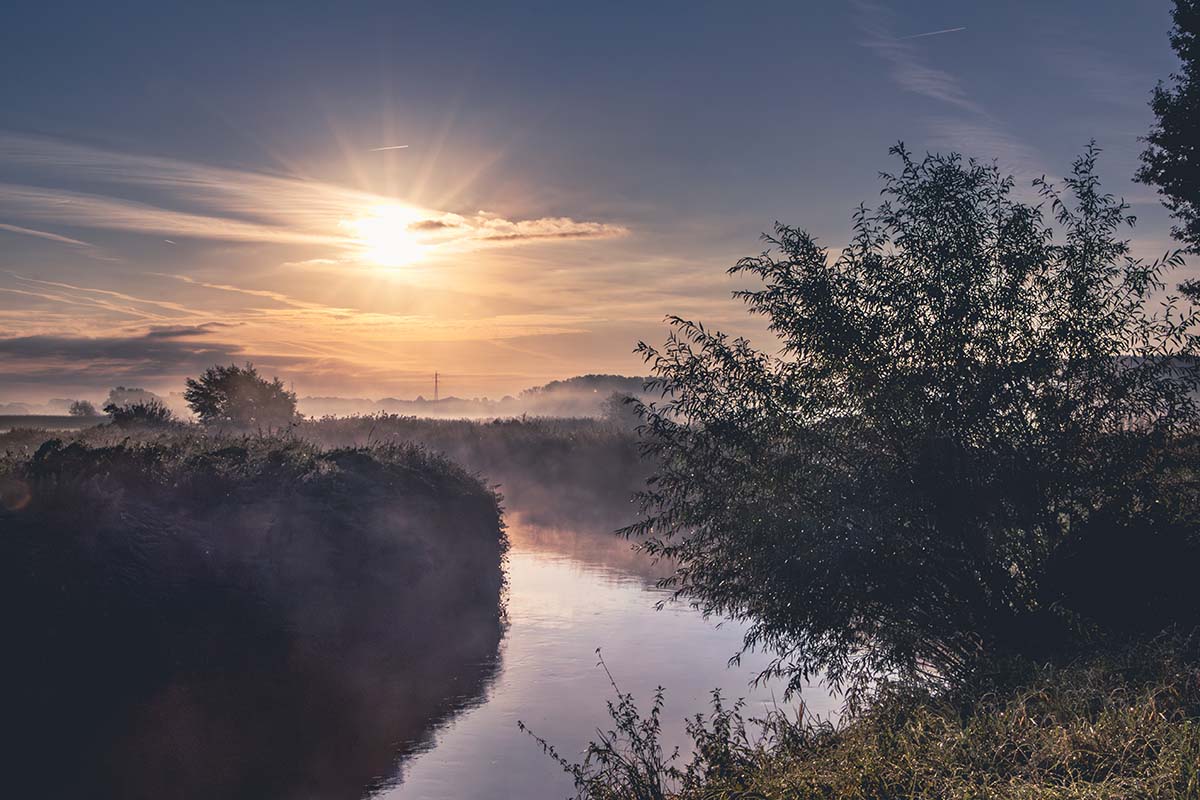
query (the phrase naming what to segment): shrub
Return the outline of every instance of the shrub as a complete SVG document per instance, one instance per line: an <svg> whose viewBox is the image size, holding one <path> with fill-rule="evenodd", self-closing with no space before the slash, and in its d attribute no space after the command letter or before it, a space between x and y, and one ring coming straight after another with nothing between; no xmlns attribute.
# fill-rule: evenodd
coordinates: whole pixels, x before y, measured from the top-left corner
<svg viewBox="0 0 1200 800"><path fill-rule="evenodd" d="M1010 663L984 683L946 696L889 685L867 712L834 724L771 713L766 719L746 721L738 704L728 705L716 694L711 714L692 718L686 726L693 744L690 760L664 755L657 722L660 696L644 717L629 694L621 694L609 710L615 725L587 748L582 763L570 763L544 744L574 779L579 800L630 798L686 800L896 800L900 798L989 798L993 800L1079 800L1200 798L1200 677L1193 643L1169 639L1060 667Z"/></svg>
<svg viewBox="0 0 1200 800"><path fill-rule="evenodd" d="M242 428L269 430L289 426L297 420L295 392L288 391L277 377L269 381L261 376L250 363L242 367L235 365L210 367L197 379L187 379L184 397L189 406L203 424L211 425L226 424Z"/></svg>
<svg viewBox="0 0 1200 800"><path fill-rule="evenodd" d="M104 403L105 406L111 405L126 406L138 403L146 403L155 401L162 402L162 398L152 392L139 387L116 386L110 390Z"/></svg>
<svg viewBox="0 0 1200 800"><path fill-rule="evenodd" d="M113 424L121 428L138 427L161 427L169 425L177 421L173 413L160 401L156 399L133 402L125 405L109 404L104 407L104 412L109 415Z"/></svg>
<svg viewBox="0 0 1200 800"><path fill-rule="evenodd" d="M182 429L145 440L98 447L49 440L30 456L0 457L0 623L6 635L0 680L22 689L5 701L5 725L19 734L7 748L5 786L16 796L113 798L360 797L375 793L394 775L400 757L424 740L432 726L481 693L495 669L501 632L502 561L507 544L496 496L465 471L414 446L325 451L290 438L210 436Z"/></svg>
<svg viewBox="0 0 1200 800"><path fill-rule="evenodd" d="M1099 190L1094 145L1075 164L1064 191L1037 180L1045 206L1014 200L1012 178L956 155L914 158L897 146L901 171L883 177L885 201L875 210L857 210L852 243L835 257L802 230L779 225L767 241L781 253L743 259L729 271L762 281L761 288L736 293L779 339L777 356L677 317L665 348L640 345L665 401L643 406L646 450L656 468L640 523L628 529L650 553L679 560L676 588L708 613L749 619L746 646L764 646L779 655L771 669L799 681L814 672L853 692L886 675L951 683L966 680L982 658L1068 655L1084 637L1135 634L1200 623L1200 606L1185 574L1197 565L1196 474L1188 443L1198 429L1195 309L1180 309L1170 296L1154 311L1163 271L1182 262L1177 253L1150 264L1132 257L1118 230L1132 222L1125 205Z"/></svg>
<svg viewBox="0 0 1200 800"><path fill-rule="evenodd" d="M69 409L69 415L77 417L94 417L98 416L95 406L90 402L86 400L76 400L71 403Z"/></svg>

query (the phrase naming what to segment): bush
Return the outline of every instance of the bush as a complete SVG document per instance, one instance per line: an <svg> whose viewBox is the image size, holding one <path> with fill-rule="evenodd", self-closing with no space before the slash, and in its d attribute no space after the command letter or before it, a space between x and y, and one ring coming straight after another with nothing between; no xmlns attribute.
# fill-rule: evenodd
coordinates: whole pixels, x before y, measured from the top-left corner
<svg viewBox="0 0 1200 800"><path fill-rule="evenodd" d="M139 403L162 402L162 398L152 392L139 387L116 386L110 390L104 403L105 406L112 405L127 406Z"/></svg>
<svg viewBox="0 0 1200 800"><path fill-rule="evenodd" d="M6 637L0 680L21 690L7 697L4 722L10 732L4 781L14 796L109 798L358 797L376 792L435 724L481 693L494 672L501 633L502 559L507 546L496 496L461 469L416 447L397 446L327 451L289 439L216 437L179 433L103 447L47 441L32 456L0 458L0 623Z"/></svg>
<svg viewBox="0 0 1200 800"><path fill-rule="evenodd" d="M201 423L208 425L229 425L239 428L268 431L289 426L297 421L295 392L287 391L278 377L269 381L261 376L251 364L247 363L243 368L236 365L210 367L197 379L188 378L184 398Z"/></svg>
<svg viewBox="0 0 1200 800"><path fill-rule="evenodd" d="M1191 441L1200 425L1194 308L1179 309L1171 296L1155 311L1163 271L1182 262L1177 253L1150 264L1133 258L1118 231L1132 222L1125 205L1100 191L1094 146L1075 163L1064 193L1038 180L1045 207L1014 200L1012 178L956 155L914 158L897 146L901 171L884 177L884 203L856 213L853 242L835 257L803 231L780 225L768 240L780 253L744 259L729 271L762 281L762 288L736 293L778 338L778 356L679 318L664 349L640 345L665 401L643 406L647 450L656 469L640 523L628 529L650 553L679 560L675 586L708 613L749 619L747 643L779 654L771 671L789 675L795 685L814 672L853 692L884 676L949 683L967 680L981 660L1012 655L1067 657L1090 636L1133 635L1200 623L1200 605L1185 574L1200 562L1196 520L1197 474Z"/></svg>
<svg viewBox="0 0 1200 800"><path fill-rule="evenodd" d="M657 720L661 694L645 717L627 693L609 708L615 725L589 746L581 763L571 763L542 743L574 779L579 800L735 800L877 800L971 798L998 800L1079 800L1200 798L1200 677L1194 643L1169 639L1060 667L1011 662L977 685L945 696L893 685L884 688L869 711L834 724L773 713L748 725L739 704L727 705L715 694L712 713L688 721L693 756L684 764L679 756L663 755Z"/></svg>
<svg viewBox="0 0 1200 800"><path fill-rule="evenodd" d="M647 468L639 456L636 437L630 430L593 418L559 418L525 417L483 421L418 418L410 416L381 414L305 421L294 429L296 436L328 446L347 446L374 443L413 442L438 452L500 486L507 506L535 524L595 528L610 533L616 521L632 519L631 497L645 484Z"/></svg>
<svg viewBox="0 0 1200 800"><path fill-rule="evenodd" d="M95 406L90 402L86 400L76 400L71 403L69 409L69 415L77 417L94 417L98 416Z"/></svg>
<svg viewBox="0 0 1200 800"><path fill-rule="evenodd" d="M109 404L104 407L104 412L108 414L113 424L121 428L140 427L161 427L169 425L177 421L173 413L160 401L156 399L133 402L126 405Z"/></svg>

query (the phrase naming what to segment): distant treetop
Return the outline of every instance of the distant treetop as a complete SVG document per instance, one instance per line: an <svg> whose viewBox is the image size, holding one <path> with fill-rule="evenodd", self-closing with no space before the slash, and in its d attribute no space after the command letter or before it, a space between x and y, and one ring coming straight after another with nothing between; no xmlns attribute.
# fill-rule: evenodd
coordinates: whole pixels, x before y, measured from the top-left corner
<svg viewBox="0 0 1200 800"><path fill-rule="evenodd" d="M187 378L184 398L202 423L212 425L227 424L245 428L254 428L266 430L285 427L295 422L297 418L295 393L286 389L278 377L268 380L261 376L251 363L240 366L235 365L210 367L197 379Z"/></svg>
<svg viewBox="0 0 1200 800"><path fill-rule="evenodd" d="M1172 233L1194 252L1200 252L1200 0L1176 0L1173 15L1174 25L1170 38L1171 45L1182 62L1179 71L1171 75L1171 85L1167 86L1160 82L1153 92L1151 104L1157 120L1144 140L1148 145L1141 157L1142 165L1137 175L1139 181L1157 187L1164 204L1179 223Z"/></svg>
<svg viewBox="0 0 1200 800"><path fill-rule="evenodd" d="M632 394L641 394L647 378L641 377L610 374L588 374L561 380L555 380L543 385L523 390L520 394L522 398L559 392L603 392L607 394L613 392L622 392Z"/></svg>

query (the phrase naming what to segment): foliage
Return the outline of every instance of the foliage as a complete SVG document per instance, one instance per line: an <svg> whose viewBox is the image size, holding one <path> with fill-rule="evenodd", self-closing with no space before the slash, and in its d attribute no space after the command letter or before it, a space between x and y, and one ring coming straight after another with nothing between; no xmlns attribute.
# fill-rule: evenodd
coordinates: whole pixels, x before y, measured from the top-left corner
<svg viewBox="0 0 1200 800"><path fill-rule="evenodd" d="M1062 667L1010 663L980 684L946 696L888 685L868 711L839 724L789 717L778 711L748 725L737 704L728 708L716 694L712 714L688 722L693 754L684 768L677 755L662 759L657 717L662 695L657 695L649 717L642 717L629 694L608 707L616 726L589 745L582 763L572 764L548 749L574 779L579 800L643 797L679 800L880 800L968 798L999 800L1104 800L1111 798L1200 798L1200 679L1194 643L1168 639ZM654 786L654 793L628 793L627 786Z"/></svg>
<svg viewBox="0 0 1200 800"><path fill-rule="evenodd" d="M196 426L105 434L104 426L82 436L116 440L101 446L50 440L33 452L0 456L0 624L5 636L0 681L22 689L5 700L5 724L17 734L7 746L5 785L14 796L111 798L358 797L376 793L404 754L461 703L478 696L494 671L502 628L503 557L508 545L496 496L466 471L416 446L400 445L324 450L291 437L213 436Z"/></svg>
<svg viewBox="0 0 1200 800"><path fill-rule="evenodd" d="M679 757L678 749L666 755L661 744L661 717L665 691L661 686L655 690L653 703L648 716L642 716L632 695L621 691L601 657L600 662L618 699L607 701L608 712L615 725L610 731L597 731L601 741L589 743L582 763L570 763L546 740L538 736L522 721L518 721L519 729L533 737L547 755L562 767L573 778L580 797L592 800L663 800L668 797L672 786L682 775L675 763Z"/></svg>
<svg viewBox="0 0 1200 800"><path fill-rule="evenodd" d="M103 408L104 412L109 415L113 424L119 427L124 428L140 426L145 427L160 427L172 424L177 421L173 413L158 398L138 401L123 405L110 403Z"/></svg>
<svg viewBox="0 0 1200 800"><path fill-rule="evenodd" d="M1174 25L1170 39L1172 47L1181 60L1180 71L1172 75L1172 85L1168 87L1159 82L1152 96L1151 107L1156 117L1155 124L1146 138L1147 147L1141 157L1142 164L1136 178L1142 182L1157 187L1165 205L1180 223L1172 233L1194 251L1200 252L1200 152L1195 145L1200 139L1200 0L1175 0ZM1187 285L1194 291L1200 287L1192 283Z"/></svg>
<svg viewBox="0 0 1200 800"><path fill-rule="evenodd" d="M637 409L637 397L619 392L612 392L601 405L601 415L603 419L622 428L633 430L640 424L641 419Z"/></svg>
<svg viewBox="0 0 1200 800"><path fill-rule="evenodd" d="M607 374L587 374L563 380L555 380L541 386L532 387L521 392L521 398L524 399L561 393L603 393L621 392L637 394L641 392L646 378Z"/></svg>
<svg viewBox="0 0 1200 800"><path fill-rule="evenodd" d="M679 561L673 585L706 612L750 620L746 643L778 654L770 672L788 674L796 687L807 674L820 673L854 697L881 676L953 683L967 679L982 657L1066 654L1083 635L1137 632L1200 622L1200 607L1182 583L1166 579L1177 564L1197 564L1195 462L1179 445L1197 429L1194 310L1181 311L1171 297L1157 311L1149 307L1165 269L1181 263L1177 253L1150 264L1134 258L1117 232L1132 221L1125 205L1100 191L1094 145L1075 163L1064 193L1043 179L1035 183L1049 209L1014 199L1012 178L956 155L913 158L899 145L900 173L883 177L885 199L877 209L858 208L852 243L835 257L803 231L778 224L767 241L781 253L743 259L729 272L762 280L762 288L736 293L779 339L776 355L677 317L665 348L639 345L665 401L643 405L645 449L656 468L640 522L627 530L650 553Z"/></svg>
<svg viewBox="0 0 1200 800"><path fill-rule="evenodd" d="M637 439L632 429L593 418L559 418L525 417L492 420L436 419L388 414L303 420L287 432L289 436L326 448L397 446L412 443L443 455L500 488L508 508L533 525L610 533L616 520L633 518L632 494L644 486L648 468L639 456ZM101 426L71 433L19 428L0 433L0 453L10 451L31 454L43 443L54 437L95 446L116 444L126 440L155 441L164 431L151 427ZM221 429L177 425L179 431L214 434ZM632 553L640 565L646 560Z"/></svg>
<svg viewBox="0 0 1200 800"><path fill-rule="evenodd" d="M90 401L84 400L75 400L70 405L68 415L79 417L93 417L98 416L95 406Z"/></svg>
<svg viewBox="0 0 1200 800"><path fill-rule="evenodd" d="M620 427L599 419L527 417L489 420L451 420L384 414L304 421L294 430L296 436L328 446L352 446L375 443L414 442L441 454L499 485L507 506L534 524L591 528L611 532L614 519L632 519L631 496L646 483L647 467L639 455L637 441L631 427Z"/></svg>
<svg viewBox="0 0 1200 800"><path fill-rule="evenodd" d="M666 752L662 744L662 715L666 690L660 686L655 690L649 714L643 716L633 695L621 691L602 657L600 661L616 696L616 701L607 700L607 709L614 726L607 731L598 730L599 741L592 741L585 750L582 762L572 762L561 755L553 745L518 720L518 728L532 737L547 755L573 779L579 800L665 800L685 797L712 798L715 785L727 793L733 783L743 784L754 763L752 756L765 740L750 738L742 711L744 703L739 700L729 707L718 689L711 694L713 711L707 719L699 713L685 722L685 730L693 744L692 758L684 767L679 747ZM781 730L787 720L772 718L768 723ZM744 796L739 793L719 796Z"/></svg>
<svg viewBox="0 0 1200 800"><path fill-rule="evenodd" d="M277 377L269 381L261 376L250 363L240 367L236 365L210 367L198 379L188 378L184 397L189 406L203 424L212 425L226 424L241 428L268 430L289 426L297 420L295 392L288 391Z"/></svg>
<svg viewBox="0 0 1200 800"><path fill-rule="evenodd" d="M104 406L114 405L123 407L141 403L162 402L162 398L152 392L140 387L133 387L117 386L110 390L105 401Z"/></svg>
<svg viewBox="0 0 1200 800"><path fill-rule="evenodd" d="M606 374L588 374L564 380L552 381L542 386L526 389L520 393L517 403L525 413L547 416L565 417L607 415L604 406L613 394L641 396L644 389L645 378Z"/></svg>

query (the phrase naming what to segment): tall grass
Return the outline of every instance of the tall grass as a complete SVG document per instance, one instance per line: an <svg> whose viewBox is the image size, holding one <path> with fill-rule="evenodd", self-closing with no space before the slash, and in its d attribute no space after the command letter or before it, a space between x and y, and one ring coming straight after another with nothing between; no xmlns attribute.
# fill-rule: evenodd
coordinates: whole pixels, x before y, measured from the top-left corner
<svg viewBox="0 0 1200 800"><path fill-rule="evenodd" d="M620 693L609 710L615 724L587 749L582 762L574 763L549 750L574 779L579 798L590 800L704 800L784 798L838 800L964 800L980 798L999 800L1083 800L1200 798L1200 671L1196 642L1170 638L1061 666L1009 664L948 695L895 686L883 687L873 702L836 725L777 714L748 725L738 705L725 705L718 695L711 715L695 717L687 726L695 747L689 761L662 751L658 736L661 693L644 715L630 695Z"/></svg>

